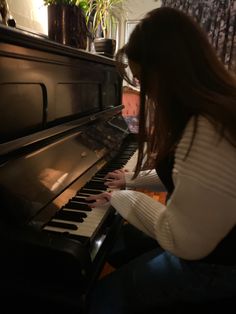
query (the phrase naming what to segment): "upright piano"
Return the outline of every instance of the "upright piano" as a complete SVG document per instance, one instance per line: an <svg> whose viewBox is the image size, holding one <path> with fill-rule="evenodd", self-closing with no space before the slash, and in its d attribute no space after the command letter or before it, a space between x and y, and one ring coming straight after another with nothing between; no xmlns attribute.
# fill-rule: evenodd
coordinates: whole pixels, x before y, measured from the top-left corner
<svg viewBox="0 0 236 314"><path fill-rule="evenodd" d="M0 302L10 308L15 306L27 313L47 313L46 309L52 313L82 313L86 296L97 279L112 245L123 222L120 216L110 206L91 209L85 201L85 196L106 190L103 179L107 172L125 166L137 148L135 135L131 134L122 116L121 93L122 82L116 70L114 60L53 42L44 37L1 26L0 31L0 221L0 288Z"/></svg>

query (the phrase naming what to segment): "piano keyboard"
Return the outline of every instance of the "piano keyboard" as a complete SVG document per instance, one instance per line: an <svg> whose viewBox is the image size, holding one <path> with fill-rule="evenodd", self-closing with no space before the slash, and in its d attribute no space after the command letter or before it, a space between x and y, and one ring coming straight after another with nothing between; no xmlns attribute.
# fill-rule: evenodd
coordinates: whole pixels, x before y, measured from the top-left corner
<svg viewBox="0 0 236 314"><path fill-rule="evenodd" d="M138 156L138 150L135 150L135 151L132 156L125 165L124 168L130 171L134 171L136 164Z"/></svg>
<svg viewBox="0 0 236 314"><path fill-rule="evenodd" d="M108 190L104 183L104 178L108 172L110 172L122 168L133 170L137 156L137 144L130 144L128 148L120 155L114 159L107 165L95 174L95 176L78 191L56 214L43 228L46 231L63 233L77 239L81 240L81 239L85 240L93 238L97 231L100 227L109 213L109 205L100 207L90 208L85 200L88 195L101 193Z"/></svg>

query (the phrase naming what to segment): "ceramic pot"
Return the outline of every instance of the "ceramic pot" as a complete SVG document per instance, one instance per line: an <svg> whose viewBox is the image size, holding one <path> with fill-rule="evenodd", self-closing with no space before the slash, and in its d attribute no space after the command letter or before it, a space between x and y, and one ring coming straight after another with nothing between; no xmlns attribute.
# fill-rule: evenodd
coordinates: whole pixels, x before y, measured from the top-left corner
<svg viewBox="0 0 236 314"><path fill-rule="evenodd" d="M71 5L48 5L48 37L52 40L60 43L66 45L82 49L86 49L88 32L86 24L86 20L84 14L82 10L79 6Z"/></svg>
<svg viewBox="0 0 236 314"><path fill-rule="evenodd" d="M95 38L94 41L94 45L95 51L99 54L104 55L108 57L113 57L116 49L116 40L109 38Z"/></svg>

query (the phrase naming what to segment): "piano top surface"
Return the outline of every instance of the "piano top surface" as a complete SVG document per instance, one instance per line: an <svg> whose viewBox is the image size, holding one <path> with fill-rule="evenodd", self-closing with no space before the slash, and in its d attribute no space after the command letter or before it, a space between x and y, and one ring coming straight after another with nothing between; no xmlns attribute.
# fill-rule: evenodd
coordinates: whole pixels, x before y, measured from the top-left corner
<svg viewBox="0 0 236 314"><path fill-rule="evenodd" d="M88 60L90 60L95 63L98 63L114 65L114 59L110 58L93 53L88 52L84 50L72 47L58 43L49 39L48 40L48 36L38 34L24 30L10 27L0 24L0 44L4 43L13 44L20 47L25 47L37 50L42 52L43 51L52 53L56 56L57 55L66 56Z"/></svg>

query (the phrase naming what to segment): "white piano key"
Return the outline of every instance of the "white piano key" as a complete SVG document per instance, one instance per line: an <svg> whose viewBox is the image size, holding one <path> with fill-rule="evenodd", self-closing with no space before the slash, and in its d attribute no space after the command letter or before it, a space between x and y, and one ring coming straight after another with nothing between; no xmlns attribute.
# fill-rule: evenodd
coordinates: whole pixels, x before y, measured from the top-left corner
<svg viewBox="0 0 236 314"><path fill-rule="evenodd" d="M64 233L64 232L68 232L70 234L81 236L92 237L95 232L97 229L101 224L109 212L109 205L105 205L105 206L93 208L91 212L86 212L87 216L82 223L66 220L53 219L50 221L55 222L70 223L77 226L77 230L73 230L69 229L50 226L45 225L44 230L52 231ZM65 210L65 208L62 209Z"/></svg>

